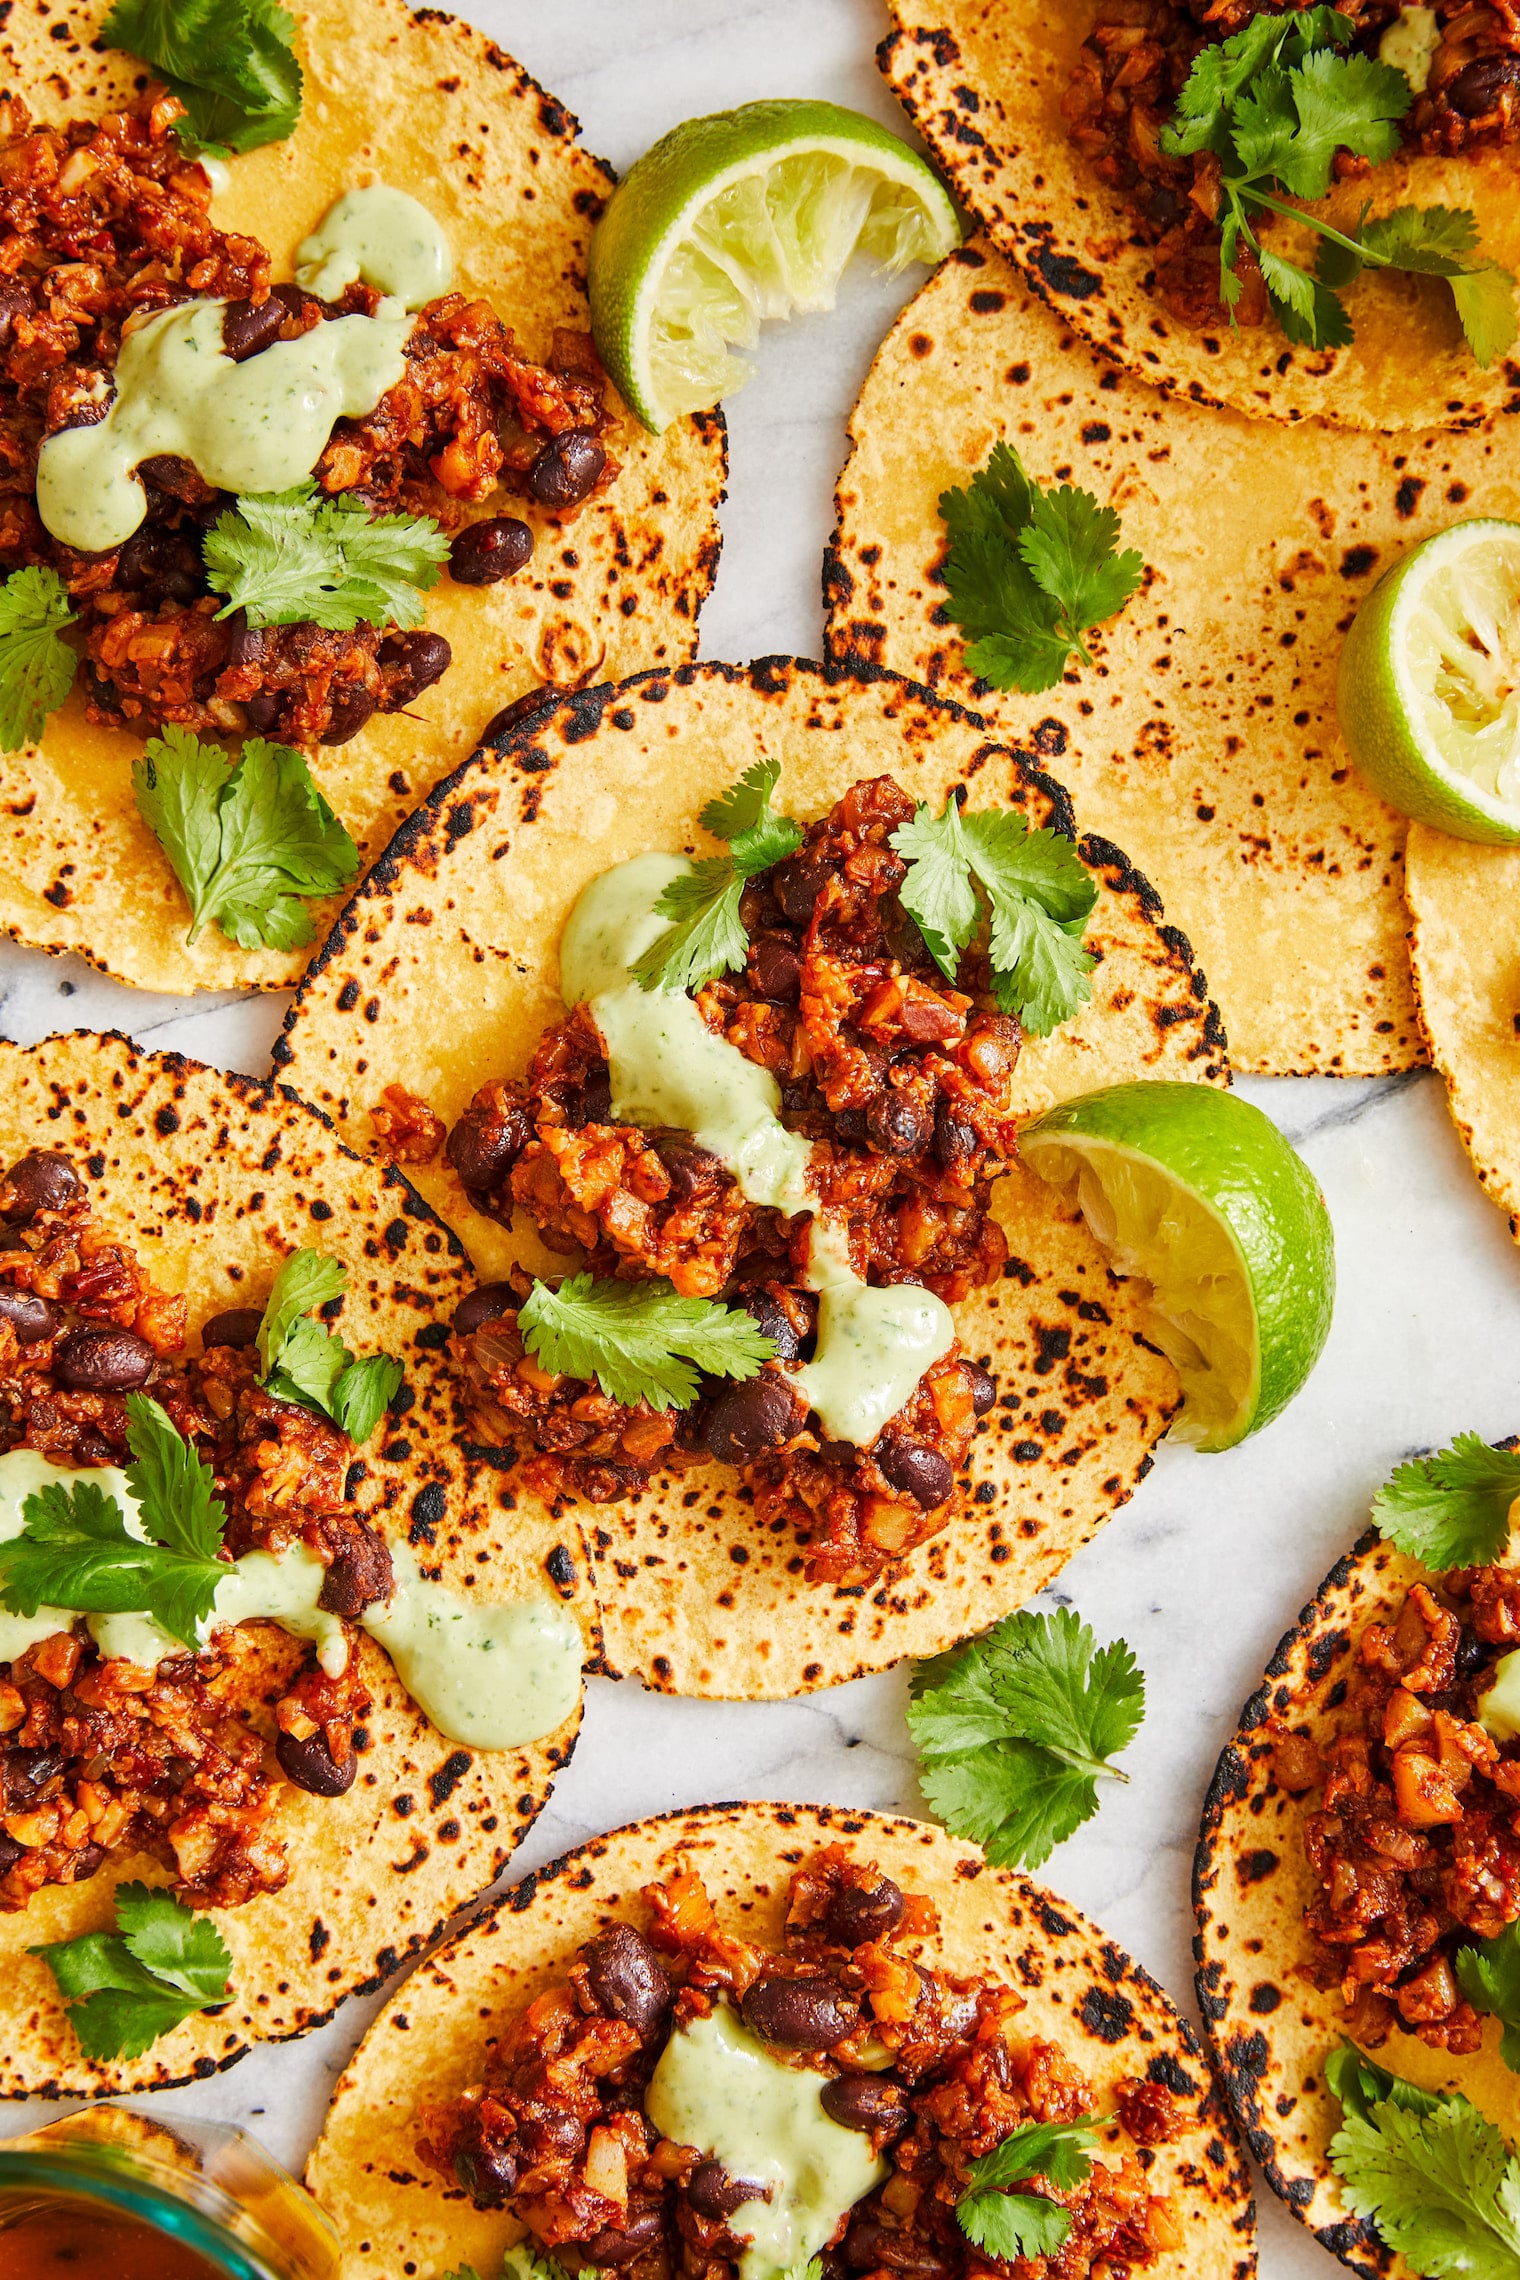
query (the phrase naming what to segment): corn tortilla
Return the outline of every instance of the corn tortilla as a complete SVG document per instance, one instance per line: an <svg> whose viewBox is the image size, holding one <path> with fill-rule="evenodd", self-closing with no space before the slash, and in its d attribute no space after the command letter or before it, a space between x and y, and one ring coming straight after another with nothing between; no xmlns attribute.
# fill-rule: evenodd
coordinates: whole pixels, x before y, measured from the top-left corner
<svg viewBox="0 0 1520 2280"><path fill-rule="evenodd" d="M1473 426L1520 403L1520 365L1503 357L1485 372L1468 350L1448 290L1434 281L1388 272L1362 275L1345 296L1356 339L1347 348L1312 350L1289 342L1274 321L1233 331L1221 310L1218 324L1198 333L1180 325L1149 288L1154 249L1136 239L1133 212L1069 139L1060 103L1097 12L1091 0L1051 8L1038 0L887 0L895 29L877 50L880 67L968 209L1051 307L1100 354L1178 398L1288 423L1323 417L1345 427L1386 430ZM1402 154L1338 186L1315 210L1340 229L1355 229L1368 199L1379 216L1404 203L1465 208L1476 214L1481 252L1513 272L1520 268L1520 206L1513 153L1500 148L1447 157ZM1304 226L1283 221L1269 231L1271 248L1312 270L1320 237Z"/></svg>
<svg viewBox="0 0 1520 2280"><path fill-rule="evenodd" d="M289 278L297 245L342 191L374 176L419 196L442 223L454 252L457 288L489 299L535 359L547 354L555 325L589 331L584 272L591 227L614 182L610 170L581 146L575 120L479 31L435 9L411 9L398 0L301 0L298 49L307 79L302 120L289 140L230 161L231 185L213 206L219 225L252 233L271 249L277 278ZM656 439L623 411L607 440L622 469L612 488L561 526L530 499L509 502L539 539L528 569L490 589L441 582L427 598L425 623L452 642L452 667L408 712L376 717L349 744L309 754L317 783L359 843L362 869L436 780L467 756L493 713L534 686L568 687L695 654L697 614L716 572L727 441L719 412L680 422ZM124 729L88 724L77 688L35 747L0 757L0 926L25 944L76 952L135 986L167 992L293 983L309 953L238 949L211 926L187 947L188 906L159 845L137 813L129 774L142 740ZM97 114L130 98L144 68L121 50L91 51L108 0L77 0L51 10L9 9L0 39L0 74L44 120Z"/></svg>
<svg viewBox="0 0 1520 2280"><path fill-rule="evenodd" d="M360 1148L374 1144L369 1113L387 1082L406 1085L452 1124L486 1077L523 1072L546 1025L561 1016L556 943L577 894L594 874L637 851L694 844L696 813L761 753L782 762L777 801L804 817L821 813L856 780L886 771L937 808L961 781L977 805L1013 801L1067 826L1063 790L958 708L876 670L859 680L779 657L747 668L701 665L571 697L442 785L377 865L314 962L275 1051L280 1070ZM650 1498L597 1508L590 1524L609 1667L671 1692L780 1698L945 1647L1036 1592L1137 1485L1179 1400L1172 1367L1140 1339L1136 1287L1116 1281L1086 1227L1043 1185L1022 1171L1001 1185L997 1207L1013 1254L1001 1281L956 1309L963 1346L990 1359L1007 1400L983 1426L972 1453L973 1496L960 1520L866 1590L805 1584L794 1547L760 1531L731 1471L701 1467L660 1483ZM1027 1042L1014 1077L1019 1113L1128 1077L1226 1079L1222 1032L1182 936L1161 924L1154 894L1116 847L1086 840L1082 850L1103 884L1087 939L1103 952L1091 1006L1050 1040ZM442 1158L411 1175L464 1241L484 1280L520 1259L537 1273L563 1275L565 1262L479 1214Z"/></svg>
<svg viewBox="0 0 1520 2280"><path fill-rule="evenodd" d="M826 573L829 653L879 662L978 706L994 733L1050 765L1069 786L1081 825L1125 846L1192 944L1223 1013L1235 1068L1258 1073L1382 1074L1425 1060L1409 974L1403 889L1404 822L1360 780L1339 741L1334 704L1335 669L1350 617L1390 558L1451 521L1466 500L1482 512L1520 514L1520 469L1503 428L1388 439L1310 424L1294 431L1169 400L1092 356L981 240L953 256L903 313L877 357L850 422L852 452L838 483L838 526ZM1040 482L1073 481L1121 512L1124 544L1141 550L1151 576L1123 613L1086 637L1096 662L1038 697L994 691L965 672L962 635L944 614L942 490L967 483L1000 438L1014 444Z"/></svg>
<svg viewBox="0 0 1520 2280"><path fill-rule="evenodd" d="M573 1605L594 1647L584 1544L572 1518L550 1528L539 1515L505 1515L492 1473L463 1459L451 1435L451 1390L431 1332L471 1282L458 1246L398 1174L357 1160L318 1116L282 1088L212 1071L177 1056L140 1054L122 1037L76 1033L26 1049L0 1045L0 1163L40 1144L74 1156L99 1210L164 1286L187 1294L190 1333L227 1306L263 1302L282 1257L303 1244L337 1256L351 1271L341 1326L355 1348L396 1352L414 1393L405 1441L387 1456L383 1431L367 1446L354 1506L382 1527L387 1516L450 1581L479 1576L478 1551L488 1549L491 1596L549 1592ZM288 1785L274 1826L287 1839L291 1874L282 1890L212 1914L234 1957L229 2008L190 2019L138 2059L99 2064L81 2054L45 1964L27 1948L112 1925L114 1885L137 1875L164 1882L158 1862L114 1855L88 1883L43 1888L24 1911L0 1915L0 1968L10 1993L0 2095L86 2096L184 2083L235 2063L255 2041L290 2039L323 2022L347 1994L371 1990L494 1880L536 1816L574 1744L580 1711L546 1739L516 1751L470 1754L441 1737L401 1687L385 1654L365 1635L358 1651L374 1699L359 1779L343 1798L320 1799ZM306 1648L271 1624L239 1628L237 1666L222 1688L272 1742L272 1707Z"/></svg>
<svg viewBox="0 0 1520 2280"><path fill-rule="evenodd" d="M942 1925L921 1947L926 1961L960 1973L984 1972L1007 1979L1028 1997L1020 2027L1057 2043L1092 2080L1102 2112L1117 2081L1147 2072L1174 2094L1186 2125L1177 2140L1157 2150L1149 2175L1154 2193L1174 2192L1187 2243L1155 2264L1158 2280L1250 2280L1255 2271L1254 2214L1246 2172L1192 2031L1148 1974L1064 1901L1014 1872L990 1868L976 1849L920 1822L839 1808L754 1803L716 1805L648 1820L594 1840L529 1878L421 1969L376 2020L341 2079L306 2181L338 2224L344 2251L341 2280L405 2272L440 2273L464 2263L490 2273L520 2226L508 2215L477 2211L460 2191L420 2167L415 2146L417 2106L446 2099L478 2077L497 2022L517 2015L614 1916L641 1921L640 1888L684 1865L703 1877L722 1923L743 1937L779 1945L788 1872L814 1847L838 1843L936 1904Z"/></svg>

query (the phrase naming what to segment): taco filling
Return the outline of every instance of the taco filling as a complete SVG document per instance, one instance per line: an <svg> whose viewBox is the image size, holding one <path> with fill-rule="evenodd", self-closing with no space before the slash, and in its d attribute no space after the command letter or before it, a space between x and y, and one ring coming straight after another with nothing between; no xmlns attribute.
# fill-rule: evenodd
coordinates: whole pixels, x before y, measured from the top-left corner
<svg viewBox="0 0 1520 2280"><path fill-rule="evenodd" d="M392 584L431 584L444 557L457 581L487 584L521 570L533 550L533 531L517 517L472 515L502 489L564 515L613 480L604 379L587 335L557 331L547 366L530 362L490 304L447 289L453 264L439 226L418 202L380 183L345 195L302 248L301 283L271 285L268 250L211 222L212 176L176 140L179 100L151 84L133 109L60 127L35 124L16 94L0 107L0 569L50 571L61 580L83 636L79 678L90 718L149 732L170 724L219 736L246 732L305 746L345 744L377 712L403 711L449 667L450 645L435 632L396 629L382 581L365 622L308 574L303 592L229 610L228 575L216 590L208 577L207 538L230 512L232 551L281 536L263 525L350 508L361 538L384 518ZM337 587L373 567L348 518L320 535L339 563ZM236 509L242 498L258 501L250 540Z"/></svg>
<svg viewBox="0 0 1520 2280"><path fill-rule="evenodd" d="M1023 1039L1008 983L980 950L934 952L904 899L914 836L928 815L886 776L859 783L806 830L786 819L788 852L730 886L735 935L718 970L688 933L684 968L664 923L705 890L716 862L640 856L595 879L579 899L560 946L566 1018L542 1036L525 1079L484 1083L447 1137L447 1155L477 1208L505 1222L520 1212L551 1251L585 1254L595 1295L651 1286L749 1319L763 1341L750 1366L702 1376L687 1402L632 1397L613 1375L577 1369L574 1344L545 1345L541 1296L524 1309L529 1279L487 1286L464 1302L454 1321L468 1401L479 1438L511 1449L537 1495L604 1503L640 1493L654 1473L712 1459L739 1469L762 1527L797 1532L811 1578L856 1586L951 1523L975 1426L998 1399L993 1377L958 1345L951 1305L1004 1271L1008 1246L991 1210L994 1183L1015 1158L1010 1082ZM1094 892L1073 851L1049 831L1018 839L1019 848L1058 858L1080 881L1062 924L1079 932Z"/></svg>
<svg viewBox="0 0 1520 2280"><path fill-rule="evenodd" d="M1520 1570L1492 1566L1458 1570L1410 1587L1394 1619L1366 1625L1332 1739L1322 1745L1300 1732L1279 1735L1272 1760L1279 1787L1317 1802L1305 1817L1304 1844L1320 1892L1306 1912L1312 1981L1343 1994L1346 2033L1361 2045L1380 2045L1396 2026L1455 2056L1478 2051L1483 2024L1458 1982L1457 1950L1497 1936L1520 1917L1520 1669L1510 1652L1520 1637Z"/></svg>
<svg viewBox="0 0 1520 2280"><path fill-rule="evenodd" d="M266 1307L233 1310L204 1324L199 1355L187 1354L186 1299L160 1287L97 1211L85 1181L67 1155L34 1149L0 1181L0 1911L22 1909L40 1887L88 1879L112 1856L147 1853L172 1869L175 1890L195 1907L232 1906L281 1888L290 1872L285 1838L274 1821L287 1783L321 1799L342 1796L355 1782L373 1699L360 1670L358 1627L385 1646L407 1691L444 1735L479 1749L505 1748L552 1731L575 1707L581 1638L569 1614L549 1600L479 1605L425 1577L404 1542L391 1543L351 1507L366 1467L359 1455L388 1402L406 1405L400 1366L383 1356L358 1360L304 1308L342 1293L342 1269L312 1252L293 1255ZM272 1660L246 1626L268 1622L297 1641ZM249 1717L268 1708L276 1735L272 1754Z"/></svg>
<svg viewBox="0 0 1520 2280"><path fill-rule="evenodd" d="M1216 142L1182 155L1167 146L1184 87L1204 51L1247 32L1257 18L1292 16L1299 0L1282 9L1275 0L1100 0L1062 104L1072 143L1130 209L1136 240L1155 248L1153 291L1178 323L1199 331L1217 326L1226 312L1221 296L1221 158ZM1335 52L1364 56L1402 74L1408 83L1407 107L1397 121L1398 139L1406 150L1447 156L1520 144L1520 27L1512 7L1442 0L1435 6L1400 5L1397 0L1338 0ZM1244 234L1230 255L1239 295L1227 312L1236 325L1259 326L1272 314L1269 280ZM1333 179L1373 182L1373 163L1344 146L1335 155ZM1330 10L1301 10L1324 19Z"/></svg>
<svg viewBox="0 0 1520 2280"><path fill-rule="evenodd" d="M484 2208L508 2209L527 2229L527 2244L571 2271L608 2267L650 2279L672 2273L750 2280L809 2269L829 2280L846 2273L899 2272L939 2280L978 2270L1060 2275L1067 2280L1145 2269L1186 2241L1185 2211L1148 2190L1149 2152L1181 2130L1172 2094L1154 2080L1122 2080L1110 2115L1095 2117L1093 2087L1057 2044L1018 2032L1026 1998L1005 1982L932 1970L903 1949L938 1929L935 1905L833 1844L809 1856L790 1878L784 1947L778 1953L722 1930L700 1876L686 1867L648 1888L649 1930L614 1919L493 2043L483 2080L423 2116L419 2150ZM1099 2126L1115 2123L1132 2143L1093 2160ZM986 2156L1017 2199L990 2190Z"/></svg>

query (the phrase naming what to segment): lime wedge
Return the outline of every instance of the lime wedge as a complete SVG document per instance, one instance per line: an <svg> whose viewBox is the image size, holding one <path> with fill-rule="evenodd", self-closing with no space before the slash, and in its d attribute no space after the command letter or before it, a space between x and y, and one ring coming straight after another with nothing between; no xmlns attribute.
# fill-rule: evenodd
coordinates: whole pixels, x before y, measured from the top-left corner
<svg viewBox="0 0 1520 2280"><path fill-rule="evenodd" d="M1414 549L1379 580L1357 614L1341 656L1337 696L1341 730L1355 763L1374 788L1398 811L1459 838L1490 844L1520 845L1520 523L1477 518L1455 524Z"/></svg>
<svg viewBox="0 0 1520 2280"><path fill-rule="evenodd" d="M1019 1151L1032 1171L1076 1201L1118 1273L1150 1284L1148 1334L1174 1363L1185 1397L1171 1437L1210 1452L1229 1448L1274 1418L1304 1385L1326 1341L1335 1297L1333 1232L1323 1197L1310 1171L1264 1113L1231 1093L1192 1083L1135 1082L1068 1100L1022 1130Z"/></svg>
<svg viewBox="0 0 1520 2280"><path fill-rule="evenodd" d="M754 350L763 320L832 309L840 277L857 250L895 272L914 260L936 264L961 241L952 199L929 167L898 138L863 115L819 100L770 99L682 123L649 149L617 188L593 235L589 263L590 309L597 348L612 379L644 424L657 433L683 414L708 409L750 376L751 366L734 350Z"/></svg>

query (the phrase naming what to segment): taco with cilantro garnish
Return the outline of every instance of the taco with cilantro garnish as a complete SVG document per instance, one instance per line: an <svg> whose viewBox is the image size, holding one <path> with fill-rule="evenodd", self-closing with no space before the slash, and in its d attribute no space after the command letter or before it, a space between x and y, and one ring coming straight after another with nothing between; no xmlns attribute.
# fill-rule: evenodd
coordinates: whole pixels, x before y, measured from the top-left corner
<svg viewBox="0 0 1520 2280"><path fill-rule="evenodd" d="M314 0L294 18L211 4L182 42L173 10L85 0L47 13L12 9L0 35L0 214L9 251L0 303L0 771L7 821L0 924L22 941L81 952L121 978L156 990L291 982L321 911L494 715L530 694L689 654L715 560L725 445L720 414L680 422L656 440L625 416L593 354L584 300L585 245L612 176L576 142L574 121L480 33L435 10Z"/></svg>
<svg viewBox="0 0 1520 2280"><path fill-rule="evenodd" d="M460 1249L398 1173L363 1164L287 1092L82 1034L0 1052L0 1948L10 1997L0 2093L79 2094L184 2081L321 2022L350 1991L374 1985L498 1875L574 1744L587 1639L584 1545L573 1518L511 1512L492 1471L462 1457L454 1437L446 1322L471 1283Z"/></svg>
<svg viewBox="0 0 1520 2280"><path fill-rule="evenodd" d="M1467 1433L1446 1450L1402 1465L1373 1503L1373 1526L1335 1568L1276 1651L1215 1771L1195 1862L1199 2002L1221 2081L1247 2142L1289 2210L1352 2269L1369 2275L1509 2270L1519 2249L1512 2212L1520 2203L1520 1652L1520 1569L1515 1565L1510 1510L1520 1491L1520 1454ZM1460 2246L1471 2263L1441 2261Z"/></svg>
<svg viewBox="0 0 1520 2280"><path fill-rule="evenodd" d="M1520 270L1520 34L1510 7L1348 0L1339 8L1247 0L1089 0L1054 10L1031 0L889 0L896 28L877 51L883 71L964 203L1060 318L1102 355L1167 393L1261 417L1383 429L1477 426L1517 399L1515 271Z"/></svg>
<svg viewBox="0 0 1520 2280"><path fill-rule="evenodd" d="M346 2280L366 2272L555 2274L610 2268L643 2280L699 2262L718 2280L896 2271L947 2280L1015 2271L1031 2280L1095 2280L1117 2270L1169 2280L1249 2280L1257 2266L1248 2178L1192 2033L1148 1975L1063 1901L924 1823L828 1808L746 1803L670 1814L595 1839L518 1888L407 1983L403 2008L382 2011L341 2081L306 2179L340 2227Z"/></svg>
<svg viewBox="0 0 1520 2280"><path fill-rule="evenodd" d="M579 1508L590 1524L610 1665L676 1691L782 1696L952 1643L1037 1590L1142 1477L1179 1399L1178 1380L1145 1331L1138 1290L1114 1277L1076 1210L1016 1164L1017 1121L1062 1098L1132 1076L1223 1078L1222 1039L1200 975L1117 848L1071 838L1064 793L1026 757L994 743L972 717L884 674L860 682L775 659L651 675L564 701L452 777L394 842L314 963L275 1057L353 1142L392 1155L464 1237L484 1286L455 1316L454 1355L475 1441L509 1454L512 1492L543 1509Z"/></svg>

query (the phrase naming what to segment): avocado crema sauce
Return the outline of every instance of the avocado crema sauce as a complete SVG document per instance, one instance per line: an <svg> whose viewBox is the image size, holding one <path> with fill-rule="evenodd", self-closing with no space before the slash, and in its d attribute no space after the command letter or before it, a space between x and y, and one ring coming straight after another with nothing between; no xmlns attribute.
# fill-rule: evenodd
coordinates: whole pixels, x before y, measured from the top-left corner
<svg viewBox="0 0 1520 2280"><path fill-rule="evenodd" d="M36 491L39 517L54 539L86 552L104 552L124 544L145 518L146 494L134 470L160 454L189 460L207 483L236 494L258 495L289 489L311 474L338 418L363 416L403 375L411 312L446 288L452 274L451 250L437 221L417 200L380 183L342 196L299 250L298 282L330 299L359 279L384 296L374 317L354 315L324 321L294 341L279 341L238 363L223 349L224 300L193 300L123 330L112 400L103 420L48 436L39 453Z"/></svg>
<svg viewBox="0 0 1520 2280"><path fill-rule="evenodd" d="M951 1348L956 1334L951 1310L935 1294L913 1286L870 1287L851 1270L844 1231L824 1225L806 1179L811 1144L782 1125L780 1089L772 1075L710 1029L685 991L641 989L629 970L670 924L653 907L665 887L694 867L685 858L650 852L600 873L582 892L566 925L560 950L562 994L567 1007L586 1000L606 1050L615 1120L683 1129L725 1165L749 1202L791 1214L814 1213L806 1282L821 1296L815 1357L795 1378L831 1438L866 1447L909 1398L925 1371Z"/></svg>
<svg viewBox="0 0 1520 2280"><path fill-rule="evenodd" d="M869 2137L833 2121L819 2103L827 2078L810 2068L785 2065L754 2037L727 2007L721 2006L673 2032L655 2068L644 2098L645 2113L662 2136L719 2161L728 2175L769 2189L769 2197L745 2201L725 2220L728 2230L750 2243L740 2263L741 2280L771 2280L778 2274L798 2271L828 2242L846 2211L884 2180L890 2165L872 2153Z"/></svg>
<svg viewBox="0 0 1520 2280"><path fill-rule="evenodd" d="M405 1543L390 1541L395 1587L390 1601L372 1606L357 1620L387 1652L406 1691L445 1738L483 1752L518 1747L553 1732L573 1711L579 1698L583 1643L574 1615L549 1597L486 1604L423 1577ZM221 1626L265 1619L316 1643L318 1660L331 1677L342 1673L348 1657L342 1621L317 1606L327 1570L303 1544L279 1553L250 1552L228 1566L200 1641L204 1645ZM25 1499L49 1484L92 1483L120 1504L129 1533L147 1540L124 1471L116 1467L66 1468L24 1448L0 1456L0 1543L22 1534ZM85 1624L101 1656L151 1668L185 1648L147 1614L86 1614ZM0 1610L0 1661L11 1661L27 1647L72 1625L76 1610L43 1606L30 1618Z"/></svg>

